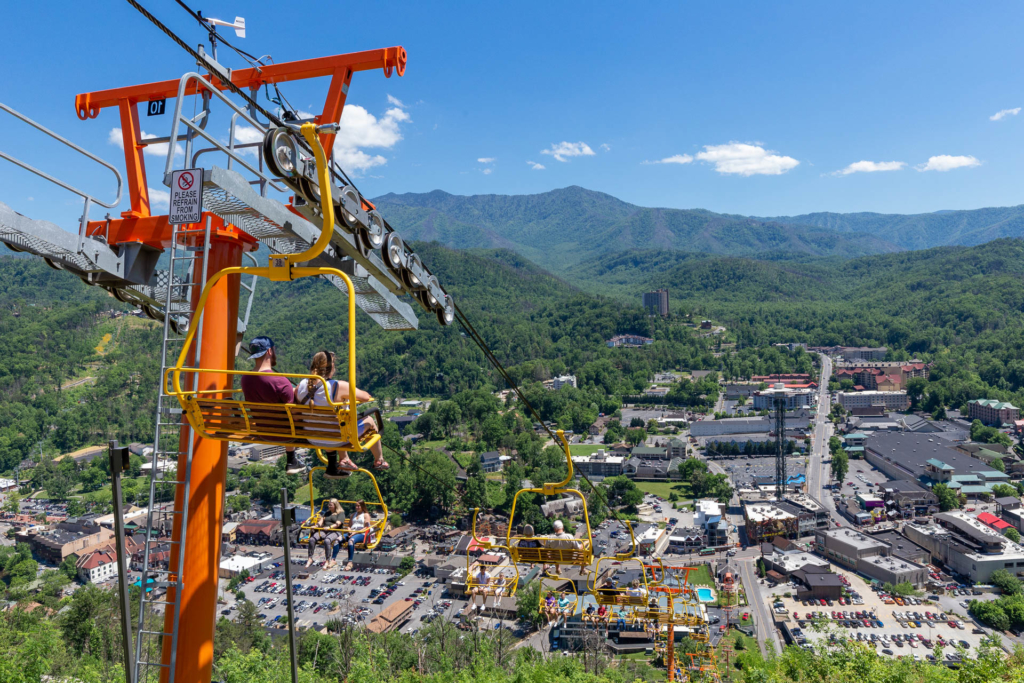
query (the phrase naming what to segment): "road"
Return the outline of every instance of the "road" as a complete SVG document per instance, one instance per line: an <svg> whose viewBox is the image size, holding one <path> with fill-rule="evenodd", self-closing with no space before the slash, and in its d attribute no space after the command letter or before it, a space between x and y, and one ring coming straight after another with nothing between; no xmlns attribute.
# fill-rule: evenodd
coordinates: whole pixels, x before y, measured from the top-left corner
<svg viewBox="0 0 1024 683"><path fill-rule="evenodd" d="M769 637L777 653L782 652L782 644L765 601L760 594L758 579L755 568L756 559L752 558L739 563L748 603L754 615L756 624L756 635L759 647L763 656L767 656L768 652L767 644Z"/></svg>
<svg viewBox="0 0 1024 683"><path fill-rule="evenodd" d="M831 481L830 469L825 465L824 461L828 453L828 442L833 433L833 426L829 419L831 408L831 400L827 385L832 374L832 360L825 354L819 354L821 362L821 375L819 381L818 409L814 419L814 426L812 436L812 445L807 468L807 491L809 495L818 500L831 512L833 519L840 520L830 491L823 488Z"/></svg>

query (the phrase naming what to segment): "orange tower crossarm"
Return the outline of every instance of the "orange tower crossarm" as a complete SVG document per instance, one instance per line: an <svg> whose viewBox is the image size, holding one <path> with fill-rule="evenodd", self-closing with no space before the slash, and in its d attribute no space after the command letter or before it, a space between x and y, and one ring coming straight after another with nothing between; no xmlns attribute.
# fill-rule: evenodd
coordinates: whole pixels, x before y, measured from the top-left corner
<svg viewBox="0 0 1024 683"><path fill-rule="evenodd" d="M264 85L329 76L331 81L322 112L314 118L317 125L339 123L354 72L381 69L388 78L396 71L400 77L404 74L407 58L404 48L397 46L380 49L236 70L231 72L231 83L240 88L256 89ZM167 80L158 82L79 94L74 100L78 117L83 120L97 117L102 109L112 107L119 109L126 164L131 210L122 214L123 219L147 219L152 216L143 153L148 143L141 136L137 103L177 97L180 80ZM166 223L138 220L128 227L97 222L89 224L90 233L112 228L117 240L130 242L163 243L170 239L170 230ZM332 148L335 134L326 132L319 135L321 144L327 151ZM229 88L218 79L206 76L209 87L224 90ZM185 91L186 95L200 94L206 87L193 83Z"/></svg>

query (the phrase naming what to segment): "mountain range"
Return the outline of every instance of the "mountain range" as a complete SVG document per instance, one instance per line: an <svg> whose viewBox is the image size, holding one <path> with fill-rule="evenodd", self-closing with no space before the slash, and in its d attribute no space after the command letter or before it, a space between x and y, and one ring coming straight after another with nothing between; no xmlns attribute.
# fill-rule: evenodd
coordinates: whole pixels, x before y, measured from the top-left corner
<svg viewBox="0 0 1024 683"><path fill-rule="evenodd" d="M549 270L575 264L590 258L636 249L677 251L742 256L773 254L797 254L850 257L897 251L902 247L877 236L839 231L817 226L796 226L770 220L723 215L703 210L687 210L639 207L608 195L574 186L535 195L490 195L458 196L439 191L421 194L387 194L373 201L406 240L436 241L451 248L510 248Z"/></svg>
<svg viewBox="0 0 1024 683"><path fill-rule="evenodd" d="M507 248L546 268L554 269L638 250L755 257L769 260L832 257L844 258L953 245L972 246L1003 237L1024 237L1024 206L994 208L909 215L865 213L817 213L794 216L756 217L722 214L700 209L648 208L628 203L607 194L573 186L533 195L454 195L438 190L427 193L386 194L373 201L408 240L436 241L452 248Z"/></svg>

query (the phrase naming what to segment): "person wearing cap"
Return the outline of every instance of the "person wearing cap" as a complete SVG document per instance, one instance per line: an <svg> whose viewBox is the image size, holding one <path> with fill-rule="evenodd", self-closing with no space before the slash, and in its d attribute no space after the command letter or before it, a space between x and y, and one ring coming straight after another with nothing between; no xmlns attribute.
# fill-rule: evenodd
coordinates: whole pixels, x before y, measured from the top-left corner
<svg viewBox="0 0 1024 683"><path fill-rule="evenodd" d="M273 340L266 336L258 336L249 343L249 360L255 361L254 371L261 374L253 375L243 375L241 379L241 388L246 401L257 403L294 403L294 387L288 379L274 373L274 366L278 363ZM294 447L286 445L286 473L291 474L301 474L305 468L297 461Z"/></svg>

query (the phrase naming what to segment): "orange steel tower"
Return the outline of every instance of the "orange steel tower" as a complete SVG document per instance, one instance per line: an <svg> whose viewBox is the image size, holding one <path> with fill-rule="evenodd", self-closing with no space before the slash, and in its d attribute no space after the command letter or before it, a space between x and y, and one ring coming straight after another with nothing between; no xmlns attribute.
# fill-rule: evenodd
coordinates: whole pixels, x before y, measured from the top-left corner
<svg viewBox="0 0 1024 683"><path fill-rule="evenodd" d="M211 681L213 643L228 442L203 439L186 430L182 438L192 440L192 461L187 483L184 464L179 461L170 567L182 560L181 594L167 597L178 601L181 626L174 649L174 680L184 683ZM167 215L153 215L144 155L145 146L161 141L141 138L139 104L178 96L179 79L77 95L75 104L79 119L96 118L103 109L117 107L123 139L131 208L118 218L87 223L87 236L103 235L110 246L128 245L157 255L171 245L172 231ZM322 112L314 120L319 125L339 122L354 72L381 69L388 75L405 73L406 53L400 46L232 71L229 80L237 86L254 91L264 85L320 77L331 78ZM205 310L199 357L190 364L201 369L226 370L234 367L240 280L237 275L223 278L211 291ZM238 227L209 212L202 213L202 224L182 226L198 235L210 224L211 243L207 246L207 280L223 268L240 266L243 252L255 250L258 241ZM220 373L198 373L199 390L222 390L230 388L231 376ZM184 94L201 96L206 89L228 89L217 77L207 76L205 82L193 81ZM171 637L164 635L162 682L170 682ZM185 485L189 487L186 529L187 544L181 544ZM319 135L324 149L331 150L334 133ZM171 610L167 610L165 632L171 632ZM193 312L199 295L198 287L192 298Z"/></svg>

